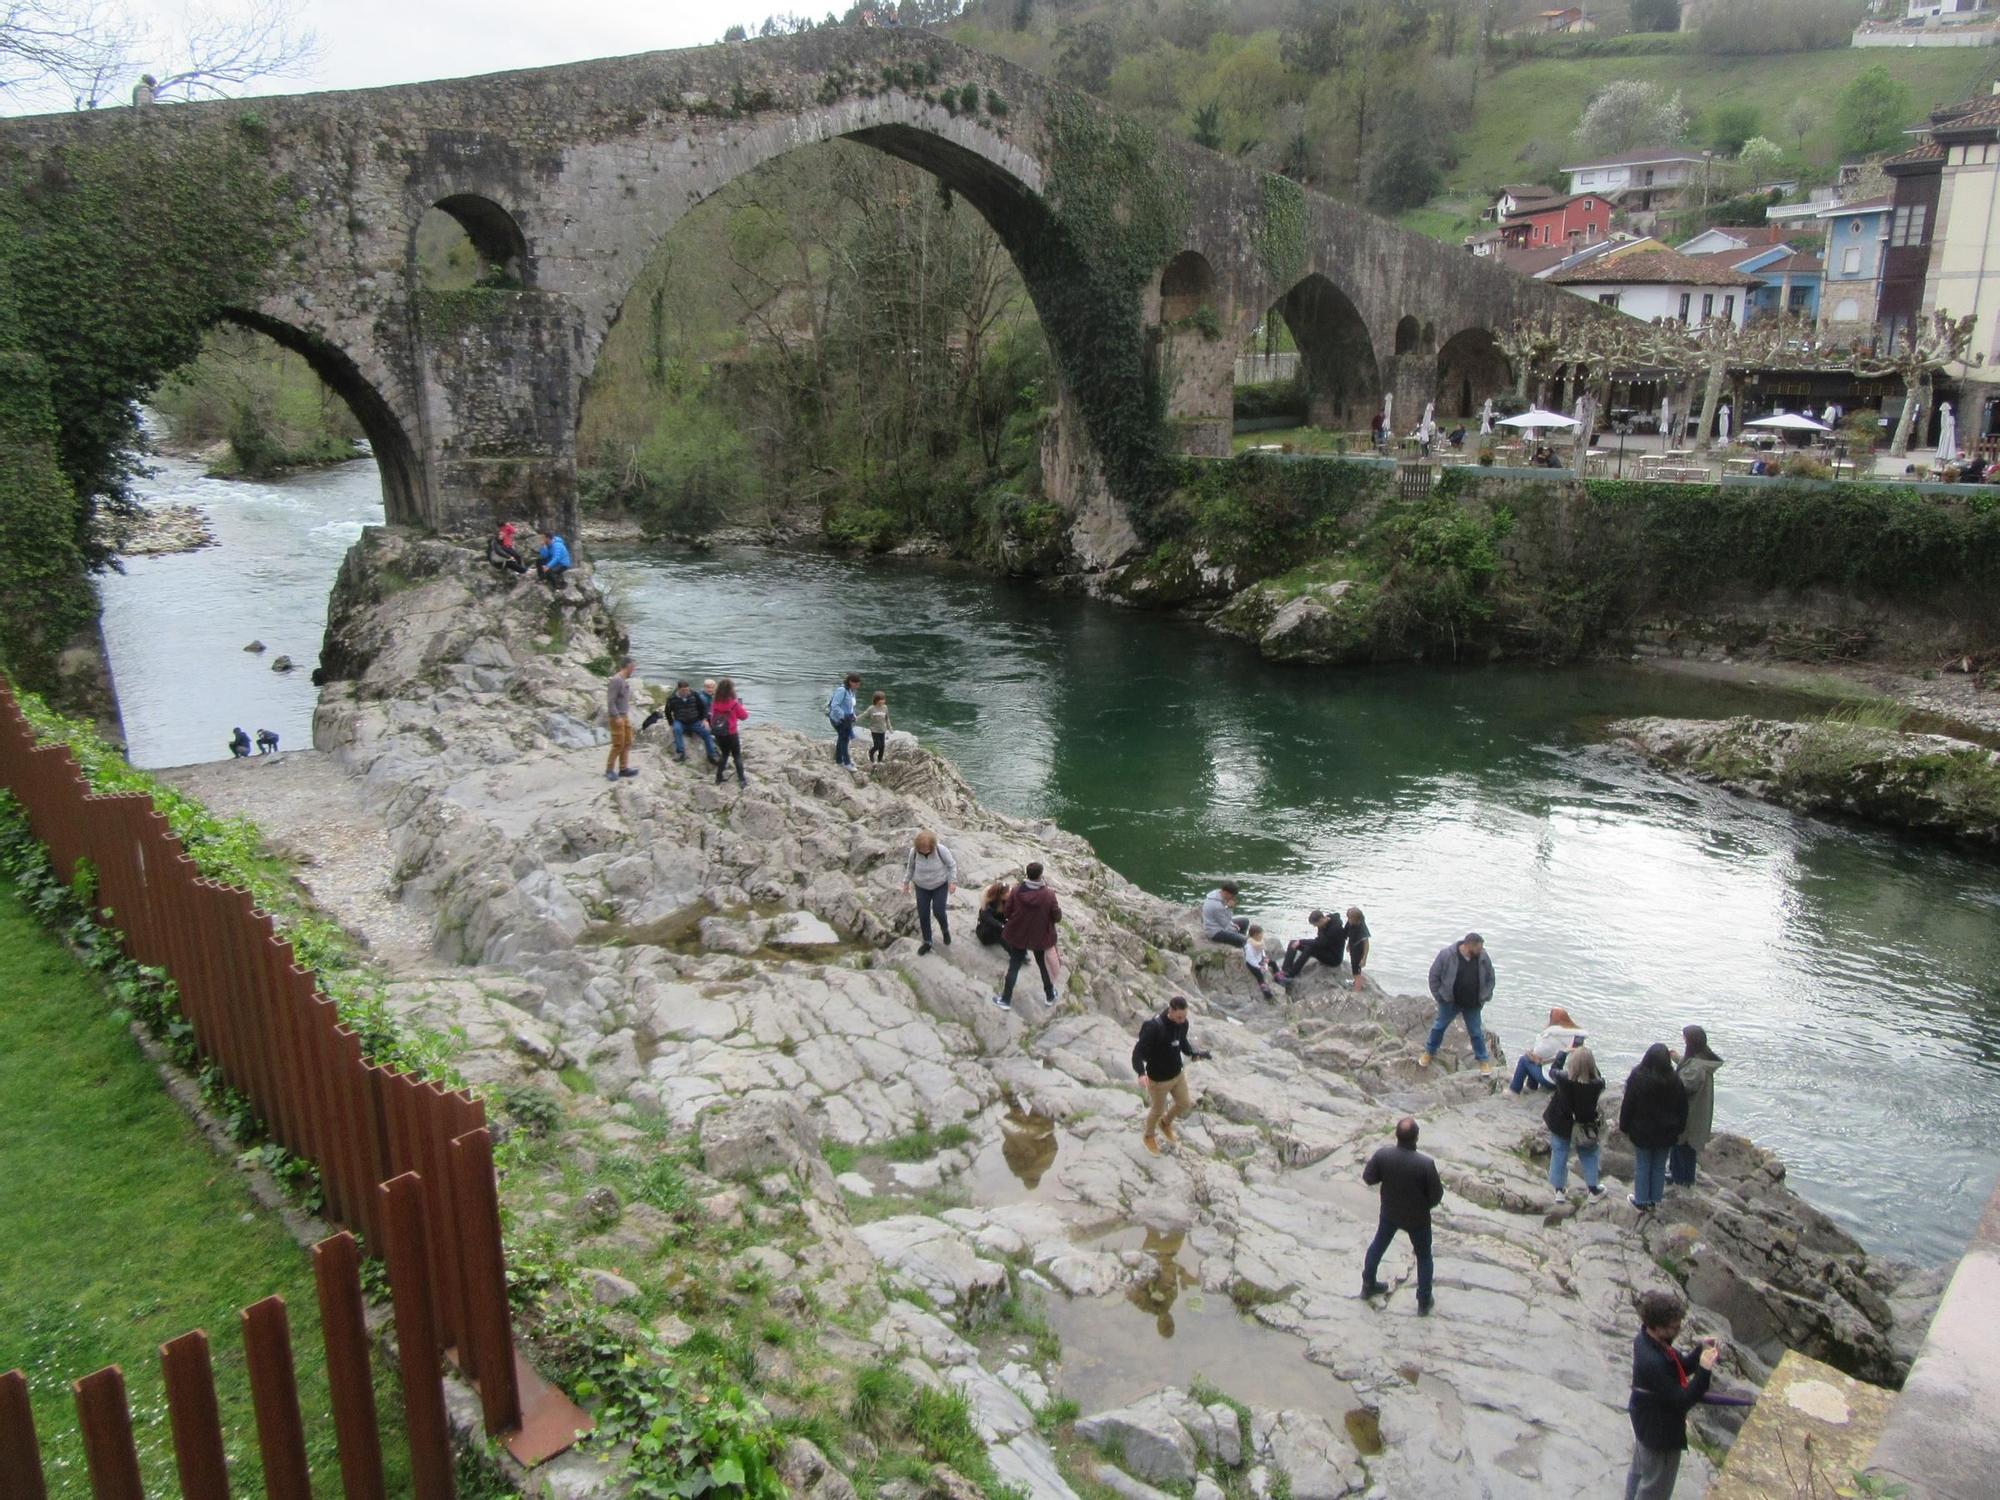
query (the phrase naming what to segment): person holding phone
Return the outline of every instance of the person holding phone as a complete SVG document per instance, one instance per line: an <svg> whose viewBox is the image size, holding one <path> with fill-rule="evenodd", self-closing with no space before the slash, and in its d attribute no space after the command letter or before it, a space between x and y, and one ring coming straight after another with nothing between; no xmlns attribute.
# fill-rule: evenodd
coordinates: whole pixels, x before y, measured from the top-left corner
<svg viewBox="0 0 2000 1500"><path fill-rule="evenodd" d="M1670 1500L1687 1442L1687 1414L1706 1394L1721 1355L1720 1341L1710 1336L1683 1350L1673 1346L1683 1327L1686 1305L1676 1293L1657 1289L1644 1293L1637 1304L1642 1326L1635 1338L1630 1398L1627 1406L1636 1440L1624 1491L1625 1500Z"/></svg>

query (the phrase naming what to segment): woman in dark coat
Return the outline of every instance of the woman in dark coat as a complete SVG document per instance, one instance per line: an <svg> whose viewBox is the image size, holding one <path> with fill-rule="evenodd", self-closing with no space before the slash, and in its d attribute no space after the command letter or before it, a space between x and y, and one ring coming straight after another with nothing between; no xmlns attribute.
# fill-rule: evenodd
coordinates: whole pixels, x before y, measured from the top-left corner
<svg viewBox="0 0 2000 1500"><path fill-rule="evenodd" d="M1602 1196L1599 1174L1601 1118L1599 1106L1605 1084L1589 1048L1580 1045L1568 1052L1565 1068L1550 1075L1552 1096L1544 1111L1544 1122L1551 1134L1551 1155L1549 1178L1558 1206L1567 1203L1567 1178L1569 1161L1573 1153L1592 1197Z"/></svg>
<svg viewBox="0 0 2000 1500"><path fill-rule="evenodd" d="M1654 1043L1629 1075L1620 1108L1619 1129L1631 1142L1635 1150L1634 1187L1628 1201L1643 1211L1657 1206L1664 1194L1666 1165L1669 1152L1678 1141L1687 1122L1688 1099L1673 1065L1671 1052L1665 1043Z"/></svg>

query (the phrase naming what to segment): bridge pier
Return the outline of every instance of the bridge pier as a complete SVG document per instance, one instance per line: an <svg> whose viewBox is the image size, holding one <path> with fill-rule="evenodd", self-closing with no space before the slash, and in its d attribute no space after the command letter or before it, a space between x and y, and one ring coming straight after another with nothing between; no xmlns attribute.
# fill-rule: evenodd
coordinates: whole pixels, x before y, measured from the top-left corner
<svg viewBox="0 0 2000 1500"><path fill-rule="evenodd" d="M478 534L502 518L550 525L572 538L576 530L575 440L579 389L571 358L580 338L581 320L563 298L536 291L472 288L419 294L414 315L421 381L421 417L418 441L424 525L444 534Z"/></svg>

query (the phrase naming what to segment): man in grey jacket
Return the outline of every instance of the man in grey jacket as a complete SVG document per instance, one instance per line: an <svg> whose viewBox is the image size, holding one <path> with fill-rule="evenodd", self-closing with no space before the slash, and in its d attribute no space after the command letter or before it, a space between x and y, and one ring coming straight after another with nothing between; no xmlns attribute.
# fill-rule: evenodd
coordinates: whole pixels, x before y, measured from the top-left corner
<svg viewBox="0 0 2000 1500"><path fill-rule="evenodd" d="M1232 910L1239 896L1236 882L1225 880L1207 894L1202 907L1201 917L1205 938L1242 949L1246 943L1247 919L1232 917Z"/></svg>
<svg viewBox="0 0 2000 1500"><path fill-rule="evenodd" d="M1453 1018L1462 1018L1481 1073L1492 1073L1481 1014L1495 987L1494 965L1485 953L1482 935L1474 932L1440 950L1430 967L1428 979L1431 997L1439 1008L1418 1065L1429 1067Z"/></svg>

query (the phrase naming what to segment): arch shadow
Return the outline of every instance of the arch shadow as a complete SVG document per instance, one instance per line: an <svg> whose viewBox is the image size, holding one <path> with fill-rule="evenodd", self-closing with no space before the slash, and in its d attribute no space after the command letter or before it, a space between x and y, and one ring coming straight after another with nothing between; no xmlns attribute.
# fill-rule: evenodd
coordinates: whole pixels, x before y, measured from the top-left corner
<svg viewBox="0 0 2000 1500"><path fill-rule="evenodd" d="M1400 356L1418 352L1422 343L1422 330L1419 321L1414 315L1406 314L1397 322L1394 338L1394 354Z"/></svg>
<svg viewBox="0 0 2000 1500"><path fill-rule="evenodd" d="M321 381L345 402L361 426L373 452L381 477L385 519L394 525L421 525L424 519L421 503L420 464L407 430L384 396L344 351L320 335L252 309L228 306L219 313L220 320L257 332L304 359Z"/></svg>
<svg viewBox="0 0 2000 1500"><path fill-rule="evenodd" d="M1160 278L1161 322L1171 324L1196 316L1202 307L1211 303L1216 285L1216 276L1208 259L1198 251L1188 250L1176 255L1165 268Z"/></svg>
<svg viewBox="0 0 2000 1500"><path fill-rule="evenodd" d="M475 193L451 193L436 200L431 206L457 221L490 274L495 274L521 287L531 286L533 266L525 236L513 214L492 199ZM418 226L411 225L412 255Z"/></svg>
<svg viewBox="0 0 2000 1500"><path fill-rule="evenodd" d="M1473 417L1486 399L1506 393L1513 387L1512 365L1496 346L1490 329L1474 326L1452 335L1438 351L1435 399L1438 417Z"/></svg>
<svg viewBox="0 0 2000 1500"><path fill-rule="evenodd" d="M1309 420L1318 427L1355 428L1364 426L1380 406L1383 384L1366 322L1350 298L1322 274L1314 272L1293 286L1276 304L1299 349Z"/></svg>

